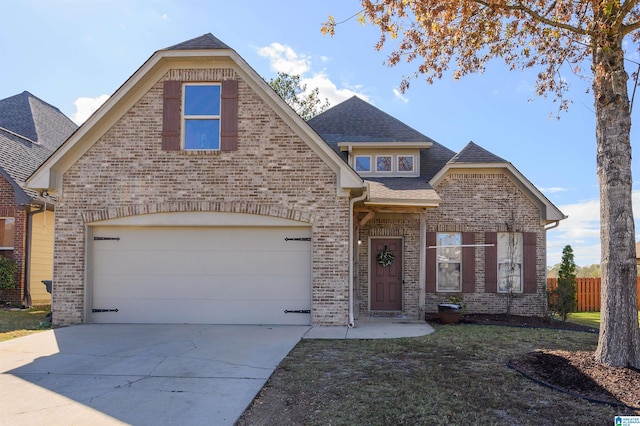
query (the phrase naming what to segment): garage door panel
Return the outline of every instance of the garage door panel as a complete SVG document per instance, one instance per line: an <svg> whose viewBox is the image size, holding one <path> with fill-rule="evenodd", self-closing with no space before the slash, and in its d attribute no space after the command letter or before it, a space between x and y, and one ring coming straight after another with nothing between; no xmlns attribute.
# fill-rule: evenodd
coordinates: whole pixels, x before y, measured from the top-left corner
<svg viewBox="0 0 640 426"><path fill-rule="evenodd" d="M209 277L194 276L190 277L180 276L158 276L120 275L117 280L109 276L95 276L93 297L96 302L115 294L122 294L129 298L149 298L173 300L177 298L188 299L192 295L203 298L214 299L223 297L229 299L244 298L278 299L284 296L303 299L308 298L309 279L305 276L269 276L256 280L251 277L247 279L241 276L232 276L214 280Z"/></svg>
<svg viewBox="0 0 640 426"><path fill-rule="evenodd" d="M92 320L98 322L198 323L269 324L310 324L310 314L284 314L284 310L311 310L311 243L307 241L285 241L285 238L310 238L310 228L229 228L95 227L92 248L92 285L94 309L118 309L118 312L94 312Z"/></svg>
<svg viewBox="0 0 640 426"><path fill-rule="evenodd" d="M220 251L199 252L187 250L168 252L112 251L100 253L100 262L94 268L94 275L117 275L122 271L128 271L135 270L138 275L168 275L172 274L183 275L195 274L210 275L228 275L237 274L240 269L248 276L263 276L265 271L271 269L274 262L274 253L261 251L228 251L224 252ZM277 252L277 262L283 266L277 273L283 275L296 274L300 267L310 268L311 260L308 251ZM113 265L118 265L118 269L114 269Z"/></svg>
<svg viewBox="0 0 640 426"><path fill-rule="evenodd" d="M288 325L308 324L308 314L290 313L283 312L303 301L289 300L270 301L258 300L246 300L242 308L237 308L226 300L210 300L192 299L178 307L173 301L153 299L130 300L108 299L104 301L105 306L118 306L118 312L97 312L93 314L94 322L103 323L168 323L211 324L256 324L255 319L258 315L261 319L261 324ZM163 315L149 315L149 312L159 312Z"/></svg>

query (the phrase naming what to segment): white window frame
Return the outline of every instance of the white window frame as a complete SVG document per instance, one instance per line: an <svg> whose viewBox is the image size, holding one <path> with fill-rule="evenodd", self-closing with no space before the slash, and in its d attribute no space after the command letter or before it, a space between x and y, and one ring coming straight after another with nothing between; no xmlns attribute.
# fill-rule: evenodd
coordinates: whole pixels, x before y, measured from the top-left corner
<svg viewBox="0 0 640 426"><path fill-rule="evenodd" d="M181 137L182 149L186 151L221 151L221 115L185 115L186 105L187 87L198 86L204 86L209 87L216 86L220 87L220 98L218 99L219 107L219 111L221 114L222 106L222 85L219 83L184 83L182 90L181 128ZM218 148L186 148L186 124L188 120L214 120L218 122Z"/></svg>
<svg viewBox="0 0 640 426"><path fill-rule="evenodd" d="M10 219L13 224L14 234L14 240L15 238L15 218L13 217L0 217L0 220L2 220L4 226L6 226L6 221ZM13 246L14 241L12 241L12 245L10 246L0 246L0 250L14 250L14 244ZM3 228L3 235L5 230Z"/></svg>
<svg viewBox="0 0 640 426"><path fill-rule="evenodd" d="M415 162L416 160L415 155L409 154L400 154L396 155L396 162L395 160L396 172L399 174L415 174L416 166ZM408 171L406 170L400 170L400 158L411 158L412 166L412 170Z"/></svg>
<svg viewBox="0 0 640 426"><path fill-rule="evenodd" d="M498 293L523 293L523 233L519 232L499 232L497 235L497 275L498 279L497 288ZM509 288L509 277L513 280L511 283L511 288Z"/></svg>
<svg viewBox="0 0 640 426"><path fill-rule="evenodd" d="M353 167L356 172L361 173L371 173L372 171L372 156L370 155L355 155L354 158L354 162ZM357 163L359 158L367 158L369 161L369 170L358 170L357 167Z"/></svg>
<svg viewBox="0 0 640 426"><path fill-rule="evenodd" d="M443 292L460 293L462 289L462 233L458 232L437 232L436 237L436 292ZM441 280L447 279L451 281L451 276L442 274L441 270L448 269L453 266L452 276L454 277L457 272L457 289L450 286L441 286ZM454 269L457 264L457 271Z"/></svg>

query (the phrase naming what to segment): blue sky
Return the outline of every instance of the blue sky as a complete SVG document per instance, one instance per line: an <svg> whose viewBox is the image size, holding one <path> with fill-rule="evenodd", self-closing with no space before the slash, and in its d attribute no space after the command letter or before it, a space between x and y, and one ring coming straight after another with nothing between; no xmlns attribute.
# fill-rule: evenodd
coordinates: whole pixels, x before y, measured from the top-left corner
<svg viewBox="0 0 640 426"><path fill-rule="evenodd" d="M570 243L574 250L576 263L583 266L600 262L598 203L599 192L596 171L595 119L589 81L566 76L572 87L570 96L573 101L570 111L556 121L557 106L551 100L537 97L533 91L537 70L509 72L502 62L491 63L484 74L468 76L457 82L448 74L431 86L418 78L404 95L397 90L403 76L413 72L415 65L402 64L392 68L384 65L385 53L374 50L379 35L375 27L359 25L354 19L339 26L334 38L320 35L321 24L332 14L339 22L361 9L358 0L236 0L228 2L205 0L10 0L3 3L3 26L0 38L0 99L27 91L62 110L66 115L80 122L123 83L157 50L208 33L213 34L234 49L266 80L275 77L278 71L299 74L308 87L316 87L334 104L356 94L421 132L457 152L471 141L508 160L570 218L548 233L548 264L560 263L562 247ZM640 213L640 185L634 191L635 210ZM633 161L634 176L639 176L638 163ZM629 58L638 62L636 53L628 53ZM629 72L638 66L629 61Z"/></svg>

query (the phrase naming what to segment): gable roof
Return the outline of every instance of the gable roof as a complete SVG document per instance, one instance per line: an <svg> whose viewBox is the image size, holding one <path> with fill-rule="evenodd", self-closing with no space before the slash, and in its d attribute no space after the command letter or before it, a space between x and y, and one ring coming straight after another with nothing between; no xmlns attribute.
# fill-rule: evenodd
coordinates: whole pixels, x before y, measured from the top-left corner
<svg viewBox="0 0 640 426"><path fill-rule="evenodd" d="M25 91L21 94L0 100L0 174L14 187L16 204L24 204L40 198L37 193L26 188L26 180L77 127L72 121L56 108Z"/></svg>
<svg viewBox="0 0 640 426"><path fill-rule="evenodd" d="M166 48L163 50L186 50L209 49L230 49L230 47L211 34L209 33L198 37L188 40Z"/></svg>
<svg viewBox="0 0 640 426"><path fill-rule="evenodd" d="M457 154L449 161L452 163L507 163L507 161L483 148L471 141Z"/></svg>
<svg viewBox="0 0 640 426"><path fill-rule="evenodd" d="M473 142L469 142L466 146L440 169L429 181L432 186L436 187L441 180L445 177L450 170L461 169L480 169L492 168L503 169L514 183L537 205L540 211L541 219L545 224L547 224L568 218L557 207L520 172L509 162L479 146Z"/></svg>
<svg viewBox="0 0 640 426"><path fill-rule="evenodd" d="M86 152L146 93L171 69L179 67L222 66L233 69L268 106L336 173L339 191L347 191L351 189L362 189L364 184L359 175L345 163L339 157L293 110L236 52L211 34L206 34L155 52L51 157L40 166L28 180L28 185L33 188L44 189L54 193L62 191L62 175Z"/></svg>

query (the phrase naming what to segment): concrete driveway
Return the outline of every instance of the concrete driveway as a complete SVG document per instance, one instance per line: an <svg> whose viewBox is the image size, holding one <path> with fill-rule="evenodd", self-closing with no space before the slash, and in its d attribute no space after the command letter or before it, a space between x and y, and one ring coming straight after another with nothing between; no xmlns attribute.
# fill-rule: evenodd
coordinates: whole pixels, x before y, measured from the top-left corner
<svg viewBox="0 0 640 426"><path fill-rule="evenodd" d="M0 423L15 425L50 424L63 425L97 424L102 425L126 424L141 425L220 425L233 424L251 402L278 364L310 328L302 326L150 325L83 325L52 330L0 343Z"/></svg>

